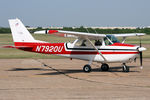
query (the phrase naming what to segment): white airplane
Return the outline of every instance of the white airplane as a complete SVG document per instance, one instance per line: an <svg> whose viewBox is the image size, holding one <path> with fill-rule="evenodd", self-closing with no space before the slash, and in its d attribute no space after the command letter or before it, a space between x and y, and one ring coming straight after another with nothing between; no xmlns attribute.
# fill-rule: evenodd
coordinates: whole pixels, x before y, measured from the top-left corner
<svg viewBox="0 0 150 100"><path fill-rule="evenodd" d="M48 54L55 54L59 56L62 56L77 59L86 60L90 62L84 66L83 69L84 72L90 72L91 70L91 66L92 62L97 62L102 64L101 66L101 70L104 71L108 71L109 67L108 63L122 63L124 67L122 67L124 72L129 72L129 68L130 67L125 64L131 62L135 59L140 55L140 62L142 67L142 51L146 50L146 48L142 47L140 41L140 46L131 45L131 44L124 44L126 37L135 36L140 36L138 37L145 35L145 33L141 33L121 34L114 34L110 35L100 34L89 33L79 32L66 31L58 30L49 30L48 34L53 34L66 37L69 36L75 37L77 39L72 43L51 43L43 41L35 40L19 19L10 19L9 22L13 38L14 44L14 46L7 46L9 47L32 52ZM123 39L122 43L115 37L123 37Z"/></svg>

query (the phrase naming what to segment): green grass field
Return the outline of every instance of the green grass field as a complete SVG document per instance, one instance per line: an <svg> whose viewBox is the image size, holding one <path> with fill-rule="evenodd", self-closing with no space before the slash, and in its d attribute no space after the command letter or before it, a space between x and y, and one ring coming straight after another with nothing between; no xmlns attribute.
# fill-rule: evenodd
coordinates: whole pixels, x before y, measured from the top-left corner
<svg viewBox="0 0 150 100"><path fill-rule="evenodd" d="M27 52L11 48L1 48L2 46L7 45L13 45L13 42L11 34L0 34L0 59L11 59L16 58L14 59L21 58L28 58L39 59L37 58L44 59L53 59L64 58L62 57L57 56L53 55L49 55L36 53ZM68 38L58 37L50 35L33 35L34 38L38 40L41 40L53 43L69 42L71 42L75 39L71 38ZM143 46L147 48L147 50L143 52L143 56L149 58L150 58L150 35L145 35L147 36L143 36L142 39ZM129 37L128 39L127 37L126 43L129 43L139 45L139 38L137 37Z"/></svg>

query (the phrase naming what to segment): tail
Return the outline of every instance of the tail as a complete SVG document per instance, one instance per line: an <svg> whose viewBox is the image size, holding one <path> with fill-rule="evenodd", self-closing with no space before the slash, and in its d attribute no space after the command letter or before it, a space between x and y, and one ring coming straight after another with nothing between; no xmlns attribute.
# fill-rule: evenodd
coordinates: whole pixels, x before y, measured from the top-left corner
<svg viewBox="0 0 150 100"><path fill-rule="evenodd" d="M23 24L19 19L11 19L10 18L9 23L11 30L13 38L13 41L16 42L37 42L37 40L35 40L26 28Z"/></svg>

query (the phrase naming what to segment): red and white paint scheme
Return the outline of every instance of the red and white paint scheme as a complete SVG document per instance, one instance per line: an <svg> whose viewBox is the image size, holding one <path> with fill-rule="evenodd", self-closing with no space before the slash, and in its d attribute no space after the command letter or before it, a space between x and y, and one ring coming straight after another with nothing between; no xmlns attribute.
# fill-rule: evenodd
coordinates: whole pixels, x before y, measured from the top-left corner
<svg viewBox="0 0 150 100"><path fill-rule="evenodd" d="M59 56L63 56L68 57L72 59L72 58L84 60L88 60L90 64L85 65L82 69L86 72L90 72L91 70L91 66L90 66L92 62L98 62L102 64L101 69L104 71L108 71L109 68L108 63L123 63L123 71L127 72L129 71L129 67L124 64L133 61L140 53L141 57L141 62L142 60L142 51L146 50L146 48L139 46L132 45L128 44L124 44L125 38L131 36L142 36L146 34L142 33L123 34L119 34L108 35L102 34L87 33L79 32L65 31L59 30L48 30L48 33L56 35L65 37L65 36L69 35L76 38L76 40L72 43L50 43L43 41L35 40L19 19L10 19L9 22L13 38L14 44L15 45L11 47L14 48L22 50L39 53L50 54L55 54ZM123 37L123 39L122 43L115 37ZM141 64L142 66L142 61Z"/></svg>

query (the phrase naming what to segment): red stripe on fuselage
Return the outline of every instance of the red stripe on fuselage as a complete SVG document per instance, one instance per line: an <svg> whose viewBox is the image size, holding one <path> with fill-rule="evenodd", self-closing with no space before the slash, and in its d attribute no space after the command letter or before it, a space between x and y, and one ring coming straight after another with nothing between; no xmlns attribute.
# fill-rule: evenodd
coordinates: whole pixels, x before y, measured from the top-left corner
<svg viewBox="0 0 150 100"><path fill-rule="evenodd" d="M122 43L115 43L111 45L108 46L124 46L131 47L135 47L135 45L128 44Z"/></svg>
<svg viewBox="0 0 150 100"><path fill-rule="evenodd" d="M65 47L64 43L39 43L23 42L15 42L15 46L29 46L33 48L33 49L28 50L24 50L27 51L40 53L49 54L71 54L78 55L78 54L83 55L87 55L94 54L92 55L100 54L96 51L94 50L90 51L92 50L87 51L86 49L86 51L82 51L78 50L79 51L75 50L77 51L67 51L65 48ZM100 53L105 54L136 54L140 53L136 51L120 51L122 52L118 51L113 52L111 51L103 51ZM23 50L22 48L21 50Z"/></svg>

